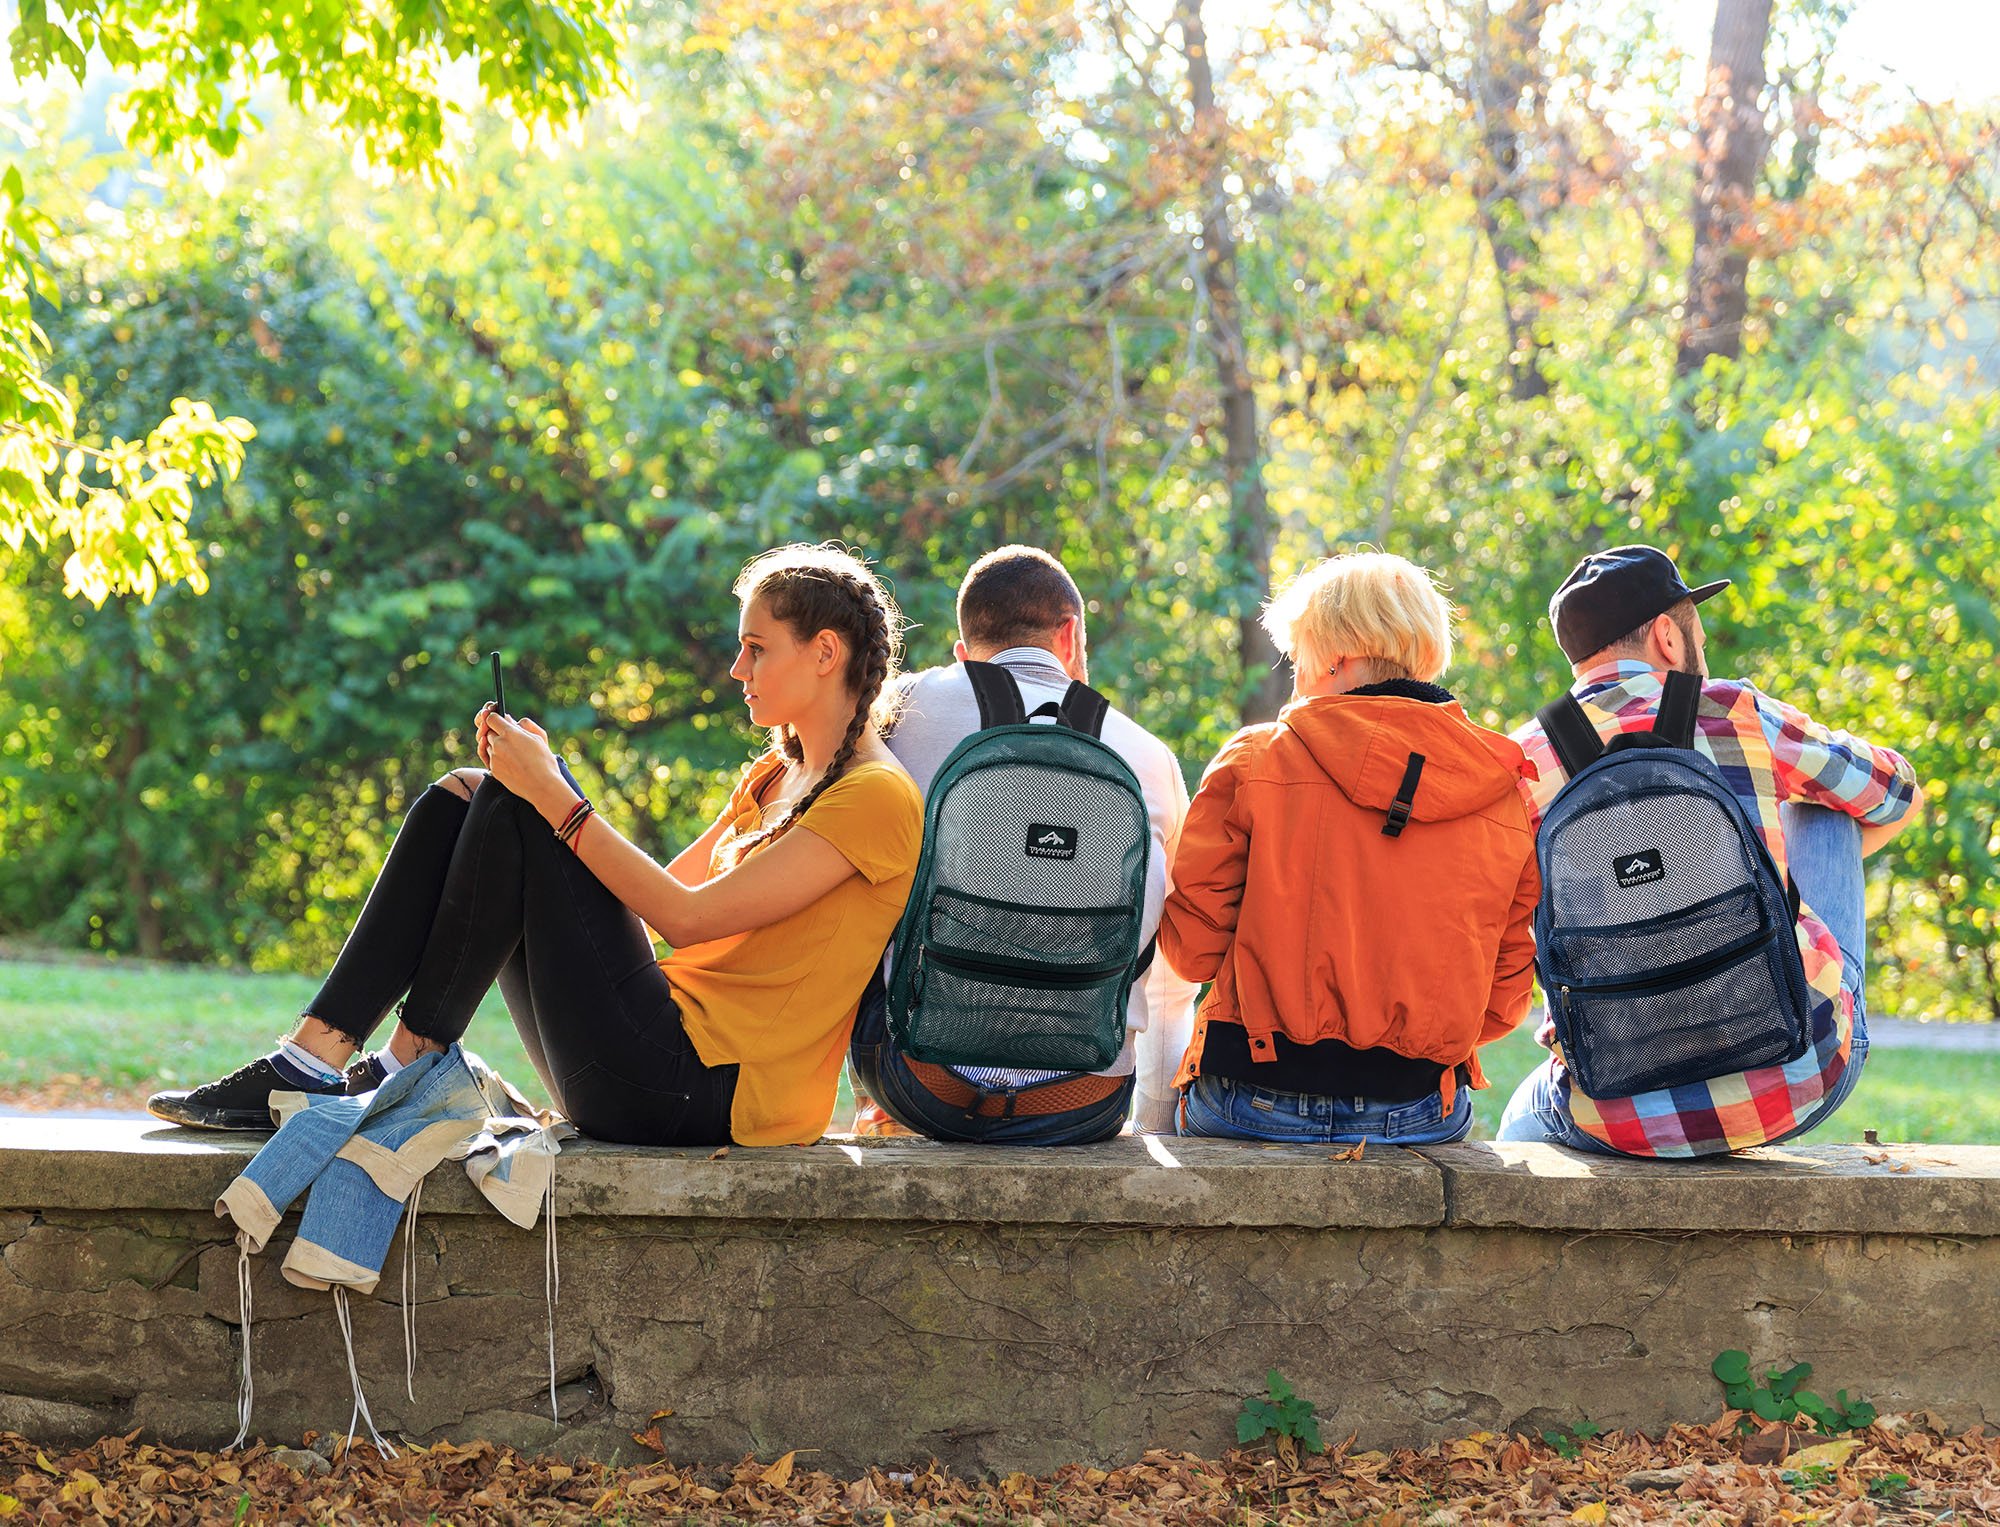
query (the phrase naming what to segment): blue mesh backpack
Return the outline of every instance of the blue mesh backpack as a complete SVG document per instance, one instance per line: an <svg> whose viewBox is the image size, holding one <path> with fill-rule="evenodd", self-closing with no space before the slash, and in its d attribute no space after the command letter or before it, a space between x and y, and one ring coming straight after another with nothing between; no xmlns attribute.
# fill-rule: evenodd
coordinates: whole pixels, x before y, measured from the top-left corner
<svg viewBox="0 0 2000 1527"><path fill-rule="evenodd" d="M1110 1066L1124 1047L1128 988L1151 961L1152 944L1141 945L1140 929L1151 844L1151 825L1141 788L1126 761L1099 739L1109 703L1080 682L1035 714L1053 713L1056 724L1033 724L1012 674L998 666L971 660L964 665L980 706L981 727L958 745L939 768L926 802L923 845L906 909L894 939L886 1015L892 1040L908 1057L950 1067L1089 1072Z"/></svg>
<svg viewBox="0 0 2000 1527"><path fill-rule="evenodd" d="M1603 742L1573 694L1544 707L1537 717L1569 778L1542 818L1536 846L1544 890L1535 917L1538 974L1573 1083L1590 1098L1619 1098L1797 1060L1811 1043L1811 1000L1796 939L1797 903L1746 812L1713 762L1693 748L1700 682L1691 674L1669 674L1653 729Z"/></svg>

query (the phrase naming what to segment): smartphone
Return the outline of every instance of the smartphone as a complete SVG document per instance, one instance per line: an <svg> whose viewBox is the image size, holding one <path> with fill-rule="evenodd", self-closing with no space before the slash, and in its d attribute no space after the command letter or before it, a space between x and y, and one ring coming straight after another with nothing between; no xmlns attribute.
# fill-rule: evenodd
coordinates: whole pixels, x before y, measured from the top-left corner
<svg viewBox="0 0 2000 1527"><path fill-rule="evenodd" d="M490 653L490 660L494 691L494 702L497 710L504 715L506 711L501 671L501 653L496 650Z"/></svg>

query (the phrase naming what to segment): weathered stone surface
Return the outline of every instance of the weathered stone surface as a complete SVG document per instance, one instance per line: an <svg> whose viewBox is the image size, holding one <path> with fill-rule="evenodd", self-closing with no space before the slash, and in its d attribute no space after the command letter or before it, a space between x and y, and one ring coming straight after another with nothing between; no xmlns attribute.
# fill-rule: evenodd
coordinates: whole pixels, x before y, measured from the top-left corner
<svg viewBox="0 0 2000 1527"><path fill-rule="evenodd" d="M1071 1151L999 1151L907 1141L826 1142L806 1150L633 1149L580 1141L564 1149L558 1169L558 1198L563 1213L756 1219L1185 1224L1400 1225L1437 1223L1444 1207L1438 1173L1412 1154L1390 1150L1334 1165L1332 1149L1130 1137ZM0 1208L181 1209L212 1201L267 1137L192 1131L141 1121L49 1121L0 1119ZM481 1212L483 1206L461 1172L446 1170L426 1183L424 1210L441 1214Z"/></svg>
<svg viewBox="0 0 2000 1527"><path fill-rule="evenodd" d="M1989 1357L2000 1316L2000 1237L1992 1227L2000 1153L1954 1148L1784 1151L1707 1167L1604 1163L1544 1147L1455 1147L1334 1162L1333 1152L1166 1140L1036 1153L904 1145L709 1154L588 1148L563 1155L554 1364L564 1422L549 1421L544 1231L520 1231L477 1202L449 1167L427 1185L417 1241L415 1378L406 1389L397 1242L377 1296L352 1300L357 1363L384 1430L625 1457L658 1410L661 1440L676 1459L718 1461L808 1447L829 1466L923 1461L1001 1470L1129 1459L1149 1445L1215 1450L1232 1441L1235 1411L1277 1366L1320 1406L1325 1429L1377 1445L1578 1419L1652 1428L1718 1412L1713 1354L1739 1346L1761 1361L1812 1361L1817 1384L1963 1424L2000 1422L2000 1377ZM105 1417L175 1440L215 1444L234 1433L239 1356L235 1251L208 1204L258 1142L123 1158L134 1208L116 1204L118 1141L78 1134L55 1156L96 1164L66 1175L19 1141L0 1138L0 1195L32 1200L20 1183L65 1184L0 1250L0 1425L29 1405L43 1435L105 1428ZM254 1265L256 1432L278 1442L345 1426L352 1399L330 1299L277 1279L288 1229Z"/></svg>
<svg viewBox="0 0 2000 1527"><path fill-rule="evenodd" d="M128 1408L123 1405L99 1408L30 1396L0 1393L0 1431L11 1431L43 1441L66 1442L93 1439L122 1430L130 1424Z"/></svg>
<svg viewBox="0 0 2000 1527"><path fill-rule="evenodd" d="M2000 1146L1773 1146L1734 1157L1687 1162L1652 1162L1592 1156L1544 1145L1470 1143L1424 1149L1419 1153L1442 1169L1450 1224L1573 1230L1677 1230L1993 1236L2000 1233Z"/></svg>

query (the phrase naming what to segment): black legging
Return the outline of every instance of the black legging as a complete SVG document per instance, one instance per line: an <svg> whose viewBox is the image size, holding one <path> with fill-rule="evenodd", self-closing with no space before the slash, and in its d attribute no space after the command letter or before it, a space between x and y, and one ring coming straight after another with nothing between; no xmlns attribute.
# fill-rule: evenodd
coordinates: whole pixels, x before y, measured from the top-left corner
<svg viewBox="0 0 2000 1527"><path fill-rule="evenodd" d="M436 783L414 802L350 935L308 1013L361 1045L400 997L402 1021L414 1034L445 1045L461 1037L496 977L531 1062L557 1105L586 1134L611 1141L648 1145L727 1143L738 1066L706 1067L697 1055L641 921L565 848L539 813L489 775L469 801Z"/></svg>

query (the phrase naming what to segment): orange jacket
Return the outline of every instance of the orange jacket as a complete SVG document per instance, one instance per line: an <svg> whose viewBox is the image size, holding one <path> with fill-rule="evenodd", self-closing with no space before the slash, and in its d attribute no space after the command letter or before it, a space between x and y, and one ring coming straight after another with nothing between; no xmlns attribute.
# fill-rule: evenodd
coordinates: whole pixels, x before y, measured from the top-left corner
<svg viewBox="0 0 2000 1527"><path fill-rule="evenodd" d="M1192 802L1173 864L1173 885L1159 931L1159 949L1183 978L1212 982L1176 1083L1185 1088L1197 1073L1208 1024L1243 1024L1254 1059L1272 1058L1274 1031L1301 1045L1329 1038L1440 1064L1449 1093L1453 1067L1468 1062L1474 1086L1484 1087L1475 1048L1513 1029L1528 1011L1533 963L1532 917L1540 892L1534 837L1516 781L1533 767L1513 740L1470 723L1459 705L1383 695L1341 695L1293 702L1276 721L1239 731L1210 765ZM1414 752L1425 759L1400 837L1383 832Z"/></svg>

